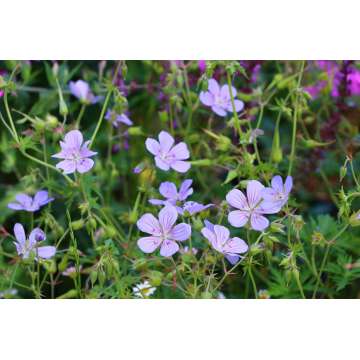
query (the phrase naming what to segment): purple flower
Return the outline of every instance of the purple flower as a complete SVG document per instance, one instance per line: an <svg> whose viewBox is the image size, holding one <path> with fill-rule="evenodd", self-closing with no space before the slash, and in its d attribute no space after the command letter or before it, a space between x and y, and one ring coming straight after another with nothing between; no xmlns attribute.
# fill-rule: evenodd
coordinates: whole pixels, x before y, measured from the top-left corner
<svg viewBox="0 0 360 360"><path fill-rule="evenodd" d="M37 228L33 229L30 234L27 240L23 226L19 223L16 223L14 227L14 233L16 240L14 243L18 254L20 257L21 255L23 259L27 259L32 252L35 256L35 259L40 258L44 259L48 259L54 256L56 252L56 248L53 246L38 246L38 243L46 240L46 235L41 229Z"/></svg>
<svg viewBox="0 0 360 360"><path fill-rule="evenodd" d="M76 97L84 104L92 104L96 103L99 99L99 97L97 97L91 92L90 87L88 83L82 80L78 80L75 82L71 81L69 84L69 88L72 95Z"/></svg>
<svg viewBox="0 0 360 360"><path fill-rule="evenodd" d="M191 226L185 223L181 223L174 226L178 217L178 213L174 206L168 205L160 210L159 215L159 219L157 219L150 213L145 214L138 220L137 225L138 229L151 235L151 236L140 238L137 243L139 248L145 253L153 253L160 245L160 255L167 257L171 256L179 250L179 246L176 241L186 241L191 235Z"/></svg>
<svg viewBox="0 0 360 360"><path fill-rule="evenodd" d="M182 141L174 146L174 138L170 134L165 131L161 131L158 137L159 141L149 137L146 141L146 147L149 152L155 156L155 162L157 167L165 171L167 171L171 168L177 172L184 173L188 171L191 165L188 161L183 161L190 157L189 151L186 144Z"/></svg>
<svg viewBox="0 0 360 360"><path fill-rule="evenodd" d="M360 71L359 71L356 69L351 69L347 75L347 89L350 95L360 95Z"/></svg>
<svg viewBox="0 0 360 360"><path fill-rule="evenodd" d="M143 171L145 167L144 164L141 164L137 165L137 166L133 168L132 172L135 174L139 174Z"/></svg>
<svg viewBox="0 0 360 360"><path fill-rule="evenodd" d="M210 107L217 115L225 117L227 114L227 112L233 112L232 102L231 101L230 90L228 85L224 85L220 88L218 82L214 79L209 79L208 84L208 91L204 92L203 90L200 94L200 101L205 105ZM234 103L236 112L242 111L244 104L241 100L234 99ZM236 89L232 86L232 95L235 99L236 94Z"/></svg>
<svg viewBox="0 0 360 360"><path fill-rule="evenodd" d="M192 183L192 179L188 179L182 182L178 193L175 183L169 182L164 182L160 184L159 190L160 194L167 200L154 199L150 199L149 202L153 205L166 205L170 204L180 209L182 208L177 207L178 202L184 201L189 196L193 193L193 188L191 187Z"/></svg>
<svg viewBox="0 0 360 360"><path fill-rule="evenodd" d="M213 206L213 204L204 205L200 203L198 203L194 201L189 201L187 202L186 202L180 210L182 211L178 212L182 215L185 214L194 215L207 209Z"/></svg>
<svg viewBox="0 0 360 360"><path fill-rule="evenodd" d="M17 194L15 198L17 202L12 202L8 204L8 208L15 210L24 210L29 212L33 212L37 211L43 206L54 200L54 198L49 198L48 193L47 191L42 190L37 192L33 199L31 196L21 193L22 194Z"/></svg>
<svg viewBox="0 0 360 360"><path fill-rule="evenodd" d="M83 145L83 136L79 130L72 130L65 135L64 142L60 140L61 152L51 156L55 158L64 159L63 161L59 162L56 166L64 171L64 174L70 174L76 171L80 173L84 173L89 171L94 165L94 161L89 157L96 155L97 153L92 151L88 148L90 141L86 141Z"/></svg>
<svg viewBox="0 0 360 360"><path fill-rule="evenodd" d="M205 227L201 231L202 235L207 238L213 248L219 252L225 255L226 259L233 265L238 262L241 257L239 254L242 254L248 251L248 246L245 241L238 237L230 238L230 231L226 227L219 225L213 225L210 221L205 220Z"/></svg>
<svg viewBox="0 0 360 360"><path fill-rule="evenodd" d="M124 114L119 114L117 113L113 110L108 110L105 116L105 119L111 122L114 127L116 128L118 127L120 123L122 123L129 126L133 125L133 122Z"/></svg>
<svg viewBox="0 0 360 360"><path fill-rule="evenodd" d="M273 204L264 201L262 196L264 187L259 181L252 180L247 183L246 196L238 189L233 189L227 194L226 199L229 204L239 210L232 211L229 213L228 218L229 223L235 227L242 227L250 220L251 228L258 231L262 231L269 226L269 220L262 214L273 214L279 212L279 209Z"/></svg>
<svg viewBox="0 0 360 360"><path fill-rule="evenodd" d="M284 184L281 176L277 175L272 178L271 183L271 187L264 189L262 194L265 201L274 204L274 206L280 209L286 204L293 185L293 180L291 176L287 176Z"/></svg>

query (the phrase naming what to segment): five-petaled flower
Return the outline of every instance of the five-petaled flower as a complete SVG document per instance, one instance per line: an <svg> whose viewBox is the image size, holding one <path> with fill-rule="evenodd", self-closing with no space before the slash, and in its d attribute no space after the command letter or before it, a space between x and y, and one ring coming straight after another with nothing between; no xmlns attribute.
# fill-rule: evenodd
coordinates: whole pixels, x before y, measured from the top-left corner
<svg viewBox="0 0 360 360"><path fill-rule="evenodd" d="M170 134L165 131L161 131L158 137L159 141L149 137L146 141L146 147L149 152L155 156L155 162L157 167L165 171L167 171L171 168L177 172L184 173L188 171L191 165L188 161L183 161L190 157L189 151L186 144L182 141L174 146L174 138Z"/></svg>
<svg viewBox="0 0 360 360"><path fill-rule="evenodd" d="M79 130L72 130L65 135L64 142L60 140L61 151L51 157L62 159L65 159L58 163L55 167L62 169L65 174L70 174L76 171L80 173L84 173L89 171L94 165L94 161L89 157L96 155L97 153L92 151L88 148L90 141L83 142L83 136Z"/></svg>
<svg viewBox="0 0 360 360"><path fill-rule="evenodd" d="M16 195L15 199L17 200L8 204L8 208L15 210L24 210L29 212L33 212L37 211L43 206L54 200L54 198L50 198L47 191L41 190L42 191L38 191L35 195L34 198L26 194L21 193Z"/></svg>
<svg viewBox="0 0 360 360"><path fill-rule="evenodd" d="M200 91L200 100L204 105L208 106L218 115L224 117L226 116L228 112L233 112L233 105L231 99L230 90L228 85L224 85L220 88L218 82L214 79L208 79L208 91ZM232 85L231 90L234 100L235 112L239 112L244 108L244 104L241 100L235 99L237 92L236 90Z"/></svg>
<svg viewBox="0 0 360 360"><path fill-rule="evenodd" d="M153 253L160 245L160 253L162 256L169 257L176 253L179 249L178 241L182 242L188 239L191 235L191 226L185 223L182 223L175 225L178 215L177 210L172 205L167 205L160 210L158 220L151 213L144 214L137 222L138 229L146 233L151 235L151 236L140 238L137 243L139 248L146 253Z"/></svg>
<svg viewBox="0 0 360 360"><path fill-rule="evenodd" d="M14 233L16 240L14 244L16 248L18 255L25 259L29 258L30 254L33 254L35 259L41 258L44 259L48 259L54 256L56 252L56 248L53 246L38 246L38 243L46 240L46 236L44 232L40 228L36 228L32 230L27 240L23 226L19 223L16 223L14 227Z"/></svg>
<svg viewBox="0 0 360 360"><path fill-rule="evenodd" d="M275 207L279 207L279 210L287 203L293 184L292 176L287 176L284 184L281 176L277 175L272 178L271 183L271 187L264 189L262 194L265 201L273 203Z"/></svg>
<svg viewBox="0 0 360 360"><path fill-rule="evenodd" d="M200 231L203 235L210 243L215 250L223 254L229 262L233 265L238 262L241 257L239 254L242 254L248 251L248 246L245 241L240 238L236 237L230 238L230 231L226 227L219 225L213 225L210 221L205 220L205 227Z"/></svg>
<svg viewBox="0 0 360 360"><path fill-rule="evenodd" d="M133 123L126 114L122 113L123 114L119 114L113 110L108 110L105 116L105 119L111 122L114 127L116 128L122 123L128 126L134 125L133 124Z"/></svg>
<svg viewBox="0 0 360 360"><path fill-rule="evenodd" d="M88 83L82 80L78 80L75 82L71 81L69 84L69 87L71 94L79 99L81 103L86 104L92 104L96 103L99 99L99 97L95 96L91 91L90 87Z"/></svg>
<svg viewBox="0 0 360 360"><path fill-rule="evenodd" d="M229 192L226 197L227 202L234 208L238 209L229 213L228 218L229 223L235 227L242 227L250 221L251 228L258 231L262 231L268 227L270 221L262 214L273 214L279 212L280 209L273 203L264 201L263 196L263 191L265 187L257 180L251 180L247 183L246 196L238 189L234 189Z"/></svg>

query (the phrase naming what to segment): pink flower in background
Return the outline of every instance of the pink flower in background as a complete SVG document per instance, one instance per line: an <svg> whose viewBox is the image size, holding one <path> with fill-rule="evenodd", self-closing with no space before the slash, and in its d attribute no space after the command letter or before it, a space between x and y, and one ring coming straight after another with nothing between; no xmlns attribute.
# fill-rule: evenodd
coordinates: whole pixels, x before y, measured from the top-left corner
<svg viewBox="0 0 360 360"><path fill-rule="evenodd" d="M224 117L226 116L228 112L233 112L232 102L231 101L230 90L228 85L224 85L220 88L218 82L214 79L208 79L208 91L201 91L200 96L200 100L204 105L208 106L218 115ZM235 99L237 92L235 88L231 87L234 99L234 103L236 112L240 112L244 108L244 104L241 100Z"/></svg>
<svg viewBox="0 0 360 360"><path fill-rule="evenodd" d="M24 259L27 259L31 253L35 255L35 259L40 258L44 259L48 259L54 256L56 252L56 248L53 246L38 246L38 243L46 240L46 235L41 229L37 228L33 229L30 234L27 240L24 229L22 225L17 222L14 227L14 233L16 240L14 243L18 254Z"/></svg>
<svg viewBox="0 0 360 360"><path fill-rule="evenodd" d="M177 210L172 205L168 205L160 210L158 220L150 213L145 214L138 220L137 225L138 229L146 233L151 235L151 236L140 238L137 243L139 248L145 253L152 253L160 246L160 255L167 257L174 255L179 249L178 241L186 241L191 235L191 226L185 223L182 223L175 225L178 215Z"/></svg>
<svg viewBox="0 0 360 360"><path fill-rule="evenodd" d="M360 95L360 71L356 69L351 69L347 76L347 89L350 95Z"/></svg>
<svg viewBox="0 0 360 360"><path fill-rule="evenodd" d="M263 214L273 214L278 212L281 210L276 206L278 205L271 202L265 202L263 198L263 191L265 188L258 180L252 180L247 183L246 196L239 189L234 189L229 192L226 197L227 202L234 208L238 209L229 213L228 218L229 223L235 227L242 227L249 222L252 229L259 231L262 231L269 226L269 220Z"/></svg>
<svg viewBox="0 0 360 360"><path fill-rule="evenodd" d="M236 237L230 238L230 231L226 227L219 225L213 225L210 221L205 220L205 227L201 231L202 235L207 238L210 243L214 249L223 254L231 264L237 263L241 257L239 254L242 254L248 251L248 246L244 240L240 238Z"/></svg>
<svg viewBox="0 0 360 360"><path fill-rule="evenodd" d="M199 60L198 63L198 65L200 72L204 73L206 69L206 60Z"/></svg>
<svg viewBox="0 0 360 360"><path fill-rule="evenodd" d="M16 195L15 200L16 198L16 202L12 202L8 204L8 208L15 210L24 210L30 212L38 211L41 207L45 205L54 200L54 198L49 198L48 193L47 191L42 190L40 191L39 191L35 194L34 198L26 194L21 193Z"/></svg>
<svg viewBox="0 0 360 360"><path fill-rule="evenodd" d="M157 167L165 171L167 171L171 168L176 171L181 173L185 173L190 169L191 165L188 161L183 161L190 157L189 151L186 144L182 141L174 146L174 139L169 133L165 131L161 131L158 137L159 141L149 137L146 141L146 147L149 152L155 156L155 162Z"/></svg>
<svg viewBox="0 0 360 360"><path fill-rule="evenodd" d="M78 130L72 130L65 135L64 142L60 140L61 151L51 157L62 159L65 159L58 163L56 167L63 170L64 174L70 174L76 171L80 173L85 173L89 171L94 165L94 161L90 158L98 153L92 151L88 148L90 141L83 142L83 137L82 133Z"/></svg>

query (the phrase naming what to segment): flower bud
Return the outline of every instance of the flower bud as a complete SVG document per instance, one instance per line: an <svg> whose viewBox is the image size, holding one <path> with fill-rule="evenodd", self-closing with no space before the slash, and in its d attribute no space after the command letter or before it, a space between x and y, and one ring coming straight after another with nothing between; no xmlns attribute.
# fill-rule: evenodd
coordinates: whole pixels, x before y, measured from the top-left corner
<svg viewBox="0 0 360 360"><path fill-rule="evenodd" d="M140 126L132 126L128 128L128 132L130 134L128 135L137 136L143 135L143 132Z"/></svg>
<svg viewBox="0 0 360 360"><path fill-rule="evenodd" d="M49 128L53 129L57 127L59 123L58 119L54 116L50 114L48 114L45 119L46 120L46 124Z"/></svg>
<svg viewBox="0 0 360 360"><path fill-rule="evenodd" d="M360 226L360 210L352 214L349 220L350 225L353 227L355 227Z"/></svg>
<svg viewBox="0 0 360 360"><path fill-rule="evenodd" d="M217 140L217 146L216 146L218 150L223 151L225 152L229 150L232 144L231 139L230 139L227 137L222 135L221 134Z"/></svg>
<svg viewBox="0 0 360 360"><path fill-rule="evenodd" d="M76 231L82 229L84 225L84 220L82 219L78 219L80 220L72 221L71 223L72 229Z"/></svg>
<svg viewBox="0 0 360 360"><path fill-rule="evenodd" d="M152 270L147 273L148 278L151 285L157 287L161 285L163 277L163 273L158 271Z"/></svg>

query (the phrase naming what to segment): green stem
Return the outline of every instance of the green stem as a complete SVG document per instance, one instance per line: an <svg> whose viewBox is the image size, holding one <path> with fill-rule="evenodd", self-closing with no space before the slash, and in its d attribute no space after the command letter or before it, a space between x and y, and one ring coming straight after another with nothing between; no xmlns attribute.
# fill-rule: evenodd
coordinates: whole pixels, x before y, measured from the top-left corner
<svg viewBox="0 0 360 360"><path fill-rule="evenodd" d="M79 129L80 127L80 123L83 116L86 108L86 104L82 104L80 111L76 120L76 128Z"/></svg>

